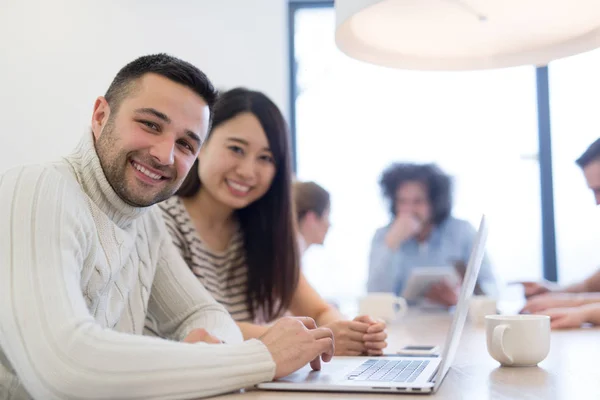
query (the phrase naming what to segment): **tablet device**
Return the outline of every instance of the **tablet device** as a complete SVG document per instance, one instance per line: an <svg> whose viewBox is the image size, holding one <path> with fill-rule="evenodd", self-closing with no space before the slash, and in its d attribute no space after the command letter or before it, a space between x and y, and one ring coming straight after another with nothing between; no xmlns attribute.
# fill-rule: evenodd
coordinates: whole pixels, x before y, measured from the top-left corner
<svg viewBox="0 0 600 400"><path fill-rule="evenodd" d="M453 266L441 266L439 267L417 267L412 269L404 287L404 289L401 295L403 297L407 300L416 300L423 297L426 293L429 287L433 284L446 279L451 285L458 285L460 280L456 270Z"/></svg>

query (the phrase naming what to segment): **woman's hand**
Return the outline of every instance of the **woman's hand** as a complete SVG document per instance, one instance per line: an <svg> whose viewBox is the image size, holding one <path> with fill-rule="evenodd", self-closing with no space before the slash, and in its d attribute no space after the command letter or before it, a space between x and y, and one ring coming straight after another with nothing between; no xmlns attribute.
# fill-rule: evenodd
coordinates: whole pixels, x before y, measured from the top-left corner
<svg viewBox="0 0 600 400"><path fill-rule="evenodd" d="M378 321L368 316L360 316L351 321L345 320L338 320L325 325L324 326L332 330L335 340L335 355L342 356L377 355L383 355L383 350L387 345L386 341L387 337L385 330L386 326L384 322Z"/></svg>

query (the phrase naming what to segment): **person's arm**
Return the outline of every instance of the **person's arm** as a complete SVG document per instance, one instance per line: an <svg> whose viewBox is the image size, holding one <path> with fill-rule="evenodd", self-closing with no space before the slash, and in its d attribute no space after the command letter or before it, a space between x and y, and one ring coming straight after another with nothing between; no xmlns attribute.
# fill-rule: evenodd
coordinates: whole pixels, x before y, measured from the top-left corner
<svg viewBox="0 0 600 400"><path fill-rule="evenodd" d="M244 340L246 340L254 338L258 338L265 334L270 327L265 325L260 325L249 322L237 322L237 325L241 331L243 336Z"/></svg>
<svg viewBox="0 0 600 400"><path fill-rule="evenodd" d="M158 225L149 229L161 232L164 239L161 252L161 257L152 288L148 308L148 321L152 322L153 327L161 336L181 342L192 330L202 328L226 343L238 343L243 340L238 327L223 306L216 302L194 275L183 259L181 254L184 248L184 243L172 217L167 213L161 212L158 206L153 211L155 217L152 221Z"/></svg>
<svg viewBox="0 0 600 400"><path fill-rule="evenodd" d="M161 206L163 219L167 230L174 245L182 256L184 255L187 249L184 239L179 229L179 225L178 223L167 210L168 206L163 203ZM250 340L248 339L258 338L266 333L269 327L248 322L236 322L237 325L242 334L244 340ZM150 323L155 324L155 322L149 319Z"/></svg>
<svg viewBox="0 0 600 400"><path fill-rule="evenodd" d="M598 303L591 303L583 306L582 307L583 311L585 315L585 321L594 325L600 325L600 304Z"/></svg>
<svg viewBox="0 0 600 400"><path fill-rule="evenodd" d="M384 322L375 320L367 316L360 316L351 321L347 320L337 309L328 304L324 300L309 283L301 272L298 284L289 309L291 313L298 316L307 316L313 318L319 325L332 330L336 344L335 355L358 355L362 354L375 355L381 355L383 350L387 345L386 341L387 335L385 331L386 326Z"/></svg>
<svg viewBox="0 0 600 400"><path fill-rule="evenodd" d="M600 293L596 292L588 292L586 293L581 293L578 295L576 295L579 299L582 305L590 304L595 303L600 303Z"/></svg>
<svg viewBox="0 0 600 400"><path fill-rule="evenodd" d="M575 293L586 292L600 292L600 270L599 270L593 274L582 282L576 283L570 285L565 287L562 291L567 292Z"/></svg>
<svg viewBox="0 0 600 400"><path fill-rule="evenodd" d="M335 321L344 319L344 316L336 309L327 303L308 282L302 272L300 272L298 284L291 303L289 310L294 316L307 316L315 320L318 326L323 326ZM246 322L238 322L238 326L242 332L245 339L257 337L261 336L268 328L264 326Z"/></svg>
<svg viewBox="0 0 600 400"><path fill-rule="evenodd" d="M305 278L304 274L300 271L298 285L292 299L289 310L294 316L307 316L315 320L318 326L323 326L335 321L345 319L343 315L336 309L327 303L316 291ZM246 322L238 322L238 326L242 332L245 339L259 337L268 329L268 327Z"/></svg>
<svg viewBox="0 0 600 400"><path fill-rule="evenodd" d="M181 342L193 329L202 328L223 341L230 344L239 343L243 340L240 330L224 307L213 299L209 293L193 274L179 253L166 229L159 210L155 207L155 220L156 226L150 229L163 231L163 242L161 248L161 257L155 275L148 306L148 312L161 336Z"/></svg>
<svg viewBox="0 0 600 400"><path fill-rule="evenodd" d="M103 255L91 252L96 228L89 214L88 205L78 190L61 175L54 171L31 167L26 169L14 170L0 177L0 305L0 346L24 387L33 398L48 399L85 399L194 398L218 394L273 379L276 366L265 344L257 340L242 343L211 345L203 343L190 344L117 332L99 325L89 311L80 286L84 267L94 265L95 258ZM239 335L230 323L224 323L225 329L218 329L214 322L227 320L218 309L206 298L197 309L211 316L204 321L216 335L222 335L225 340L239 341ZM188 319L176 316L162 323L180 337L186 329L177 329L177 319ZM153 301L161 307L164 294L155 292ZM198 294L200 290L183 287ZM169 272L163 270L158 277Z"/></svg>
<svg viewBox="0 0 600 400"><path fill-rule="evenodd" d="M521 311L521 313L538 313L549 309L562 308L568 308L579 307L587 304L600 303L600 293L595 292L591 293L577 293L555 292L549 292L534 296L529 299Z"/></svg>
<svg viewBox="0 0 600 400"><path fill-rule="evenodd" d="M551 317L551 329L565 329L580 328L585 323L590 323L594 325L600 325L600 303L593 303L575 307L553 308L537 313Z"/></svg>
<svg viewBox="0 0 600 400"><path fill-rule="evenodd" d="M523 284L525 297L529 298L550 292L553 293L577 293L596 292L600 292L600 269L598 271L583 281L574 283L567 286L562 287L556 283L548 281L535 282L533 281L526 281L512 282L515 283Z"/></svg>
<svg viewBox="0 0 600 400"><path fill-rule="evenodd" d="M581 281L583 282L577 282L564 287L556 286L555 289L551 290L553 292L574 293L579 293L586 292L587 290L587 286L585 281Z"/></svg>
<svg viewBox="0 0 600 400"><path fill-rule="evenodd" d="M298 284L289 309L292 314L298 316L308 316L314 319L319 326L325 325L336 320L344 319L344 316L336 309L327 303L316 291L305 278L304 274L300 272Z"/></svg>
<svg viewBox="0 0 600 400"><path fill-rule="evenodd" d="M318 326L326 326L331 323L345 319L343 315L336 309L327 303L308 282L301 271L298 280L298 284L290 305L289 311L296 316L306 316L314 319ZM237 322L238 325L245 339L260 337L267 331L268 327L263 325L259 325L248 322ZM344 348L336 345L338 352Z"/></svg>
<svg viewBox="0 0 600 400"><path fill-rule="evenodd" d="M398 272L394 265L396 257L397 250L389 247L385 240L387 229L383 228L377 231L374 236L371 245L369 260L369 271L367 285L367 292L387 292L394 293L398 282Z"/></svg>

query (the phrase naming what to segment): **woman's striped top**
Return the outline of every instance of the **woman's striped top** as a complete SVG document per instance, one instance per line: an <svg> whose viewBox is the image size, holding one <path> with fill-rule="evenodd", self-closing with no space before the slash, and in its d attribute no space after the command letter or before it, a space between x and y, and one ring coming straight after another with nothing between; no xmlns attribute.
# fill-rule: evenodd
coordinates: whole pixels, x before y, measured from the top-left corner
<svg viewBox="0 0 600 400"><path fill-rule="evenodd" d="M251 321L251 314L246 303L247 269L243 247L243 236L240 230L234 235L225 251L217 252L208 248L196 230L194 224L183 203L178 196L174 196L160 204L166 225L175 245L179 249L180 253L194 274L214 298L225 307L236 321Z"/></svg>

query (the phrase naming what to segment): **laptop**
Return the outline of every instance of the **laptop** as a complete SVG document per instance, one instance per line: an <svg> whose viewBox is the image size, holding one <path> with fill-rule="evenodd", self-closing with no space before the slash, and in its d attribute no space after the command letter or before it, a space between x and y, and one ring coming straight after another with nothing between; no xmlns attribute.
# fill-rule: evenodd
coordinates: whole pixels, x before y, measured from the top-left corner
<svg viewBox="0 0 600 400"><path fill-rule="evenodd" d="M312 371L309 365L281 379L257 385L259 389L272 390L305 391L413 393L435 393L445 377L453 361L466 320L469 302L475 286L484 255L488 229L486 219L483 215L472 249L450 329L447 336L443 352L440 356L398 356L362 357L335 357L328 363L323 363L321 371Z"/></svg>

